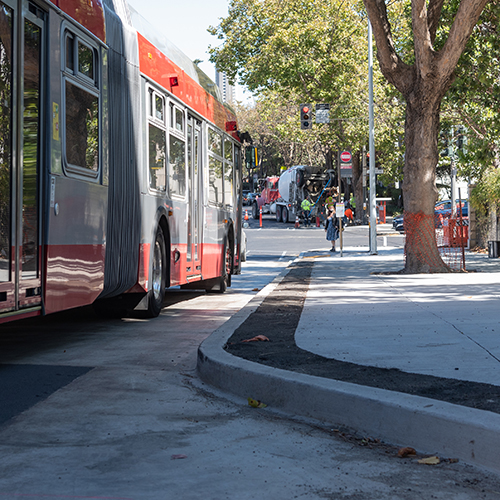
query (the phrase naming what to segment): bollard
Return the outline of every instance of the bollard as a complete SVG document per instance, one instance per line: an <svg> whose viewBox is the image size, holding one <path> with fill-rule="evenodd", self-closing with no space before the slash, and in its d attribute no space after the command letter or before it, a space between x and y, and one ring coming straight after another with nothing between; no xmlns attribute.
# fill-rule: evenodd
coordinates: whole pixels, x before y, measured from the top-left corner
<svg viewBox="0 0 500 500"><path fill-rule="evenodd" d="M320 220L319 216L316 216L316 227L318 227L319 229L320 225Z"/></svg>
<svg viewBox="0 0 500 500"><path fill-rule="evenodd" d="M262 229L262 207L260 207L260 218L259 216L260 220L260 226Z"/></svg>
<svg viewBox="0 0 500 500"><path fill-rule="evenodd" d="M295 224L295 228L299 228L300 226L300 224L298 214L296 217Z"/></svg>

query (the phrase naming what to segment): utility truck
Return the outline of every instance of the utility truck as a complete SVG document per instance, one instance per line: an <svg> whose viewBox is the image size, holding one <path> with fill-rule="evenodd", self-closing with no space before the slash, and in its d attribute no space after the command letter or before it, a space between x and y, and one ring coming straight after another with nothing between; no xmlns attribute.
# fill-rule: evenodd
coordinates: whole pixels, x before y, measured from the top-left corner
<svg viewBox="0 0 500 500"><path fill-rule="evenodd" d="M333 171L326 171L320 167L299 165L290 167L278 177L269 177L262 181L263 188L262 193L252 205L252 217L257 220L261 208L263 213L275 214L277 222L295 222L297 216L302 217L301 202L309 196L313 206L310 215L315 216L322 208L325 198L330 195L330 187L335 197L337 191L333 185Z"/></svg>

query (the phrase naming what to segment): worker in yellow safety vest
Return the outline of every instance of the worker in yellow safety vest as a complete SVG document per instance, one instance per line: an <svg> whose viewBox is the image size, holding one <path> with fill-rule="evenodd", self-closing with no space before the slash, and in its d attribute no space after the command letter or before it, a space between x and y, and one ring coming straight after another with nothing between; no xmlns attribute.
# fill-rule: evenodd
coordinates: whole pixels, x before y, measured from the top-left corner
<svg viewBox="0 0 500 500"><path fill-rule="evenodd" d="M310 226L310 213L312 206L312 204L309 198L309 197L305 199L304 199L301 204L301 209L303 210L304 218L304 222L306 227Z"/></svg>

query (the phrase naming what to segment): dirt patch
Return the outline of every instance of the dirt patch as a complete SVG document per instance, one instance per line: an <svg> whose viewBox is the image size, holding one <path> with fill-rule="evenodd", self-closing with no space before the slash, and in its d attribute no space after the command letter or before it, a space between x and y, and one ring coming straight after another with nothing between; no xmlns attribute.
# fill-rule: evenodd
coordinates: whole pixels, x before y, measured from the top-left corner
<svg viewBox="0 0 500 500"><path fill-rule="evenodd" d="M230 353L248 360L281 369L347 382L420 396L469 407L500 413L500 387L489 384L464 381L426 375L409 373L396 369L381 368L356 364L323 357L299 348L295 342L294 335L299 322L310 280L311 273L314 263L310 261L298 261L292 265L288 273L277 287L234 333L224 348ZM259 334L273 338L270 342L241 342Z"/></svg>

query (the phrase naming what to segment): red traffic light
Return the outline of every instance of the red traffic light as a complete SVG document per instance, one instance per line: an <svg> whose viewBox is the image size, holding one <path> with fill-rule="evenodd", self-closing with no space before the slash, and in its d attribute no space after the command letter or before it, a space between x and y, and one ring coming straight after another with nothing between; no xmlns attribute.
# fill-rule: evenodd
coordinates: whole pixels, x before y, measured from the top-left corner
<svg viewBox="0 0 500 500"><path fill-rule="evenodd" d="M312 127L311 114L311 105L309 104L302 104L301 103L300 108L301 129L311 129Z"/></svg>

